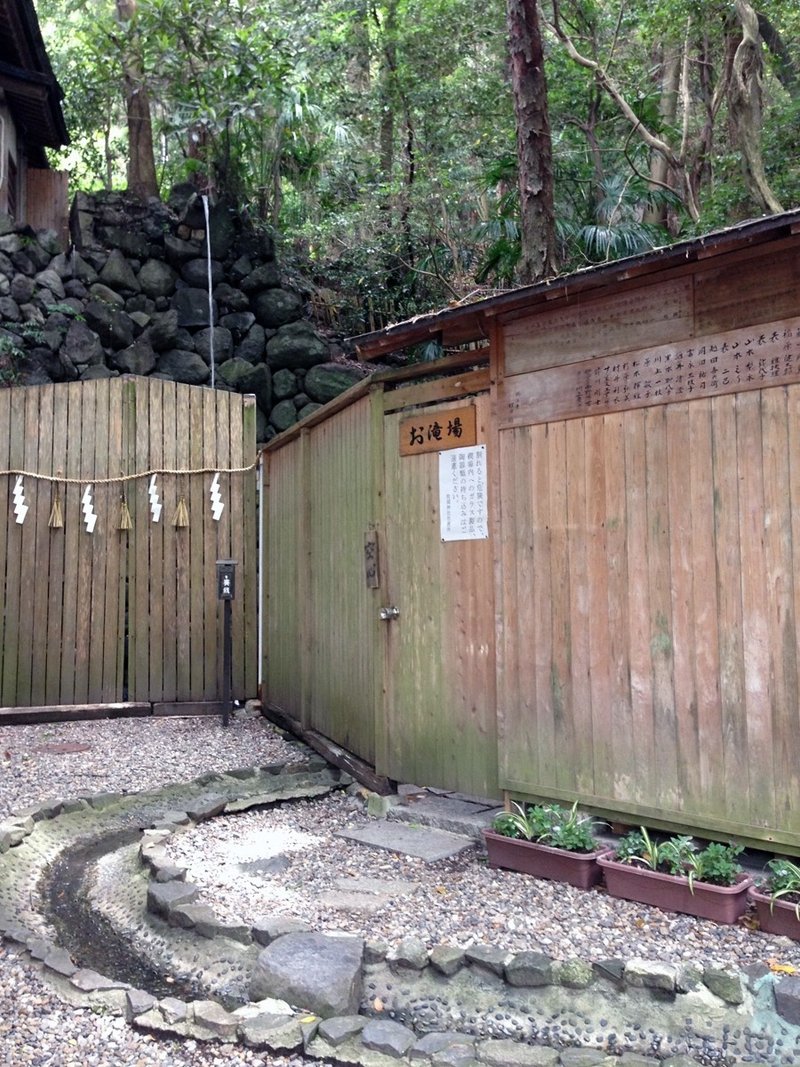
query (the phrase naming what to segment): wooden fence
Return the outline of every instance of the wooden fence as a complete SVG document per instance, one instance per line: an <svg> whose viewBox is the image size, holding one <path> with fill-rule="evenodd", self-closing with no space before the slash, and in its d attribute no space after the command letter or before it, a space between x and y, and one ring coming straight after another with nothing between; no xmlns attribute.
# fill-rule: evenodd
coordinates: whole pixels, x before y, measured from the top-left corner
<svg viewBox="0 0 800 1067"><path fill-rule="evenodd" d="M0 389L0 576L3 610L0 620L0 704L10 707L138 701L186 703L219 699L222 643L215 560L232 557L240 562L233 614L235 695L243 697L255 694L257 662L256 552L255 411L250 399L152 379L124 378L53 386ZM215 519L209 494L217 470L222 513ZM179 504L185 507L187 526L175 525ZM152 491L150 471L159 470Z"/></svg>
<svg viewBox="0 0 800 1067"><path fill-rule="evenodd" d="M800 852L800 241L799 212L645 257L401 325L361 341L361 355L374 355L434 336L489 340L489 371L470 353L427 367L382 374L269 446L271 497L266 535L270 553L269 646L265 663L266 700L370 761L389 778L475 793L578 801L617 820L736 836ZM477 441L488 449L488 538L445 542L440 535L442 493L436 452L411 453L402 434L410 415L426 426L467 404L477 411ZM309 502L303 464L324 450L338 456L323 468ZM380 555L375 589L364 577L364 550ZM299 706L291 704L291 679L304 681ZM295 627L279 639L282 618ZM380 608L398 609L380 622Z"/></svg>

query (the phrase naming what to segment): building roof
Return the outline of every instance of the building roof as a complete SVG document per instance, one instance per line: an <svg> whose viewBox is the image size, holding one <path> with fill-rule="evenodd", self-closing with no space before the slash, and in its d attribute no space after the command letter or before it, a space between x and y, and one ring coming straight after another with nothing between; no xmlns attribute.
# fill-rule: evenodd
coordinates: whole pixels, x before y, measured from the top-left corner
<svg viewBox="0 0 800 1067"><path fill-rule="evenodd" d="M35 165L46 165L45 147L56 148L69 142L61 104L64 94L53 72L45 47L35 9L32 0L0 0L0 85L30 160Z"/></svg>
<svg viewBox="0 0 800 1067"><path fill-rule="evenodd" d="M491 320L502 316L534 311L557 298L576 297L600 289L690 263L704 260L753 245L775 241L800 232L800 208L793 211L746 221L722 230L605 264L595 266L533 285L511 290L483 299L450 307L437 312L421 315L383 329L351 337L347 343L360 360L371 360L438 337L443 346L458 346L487 340Z"/></svg>

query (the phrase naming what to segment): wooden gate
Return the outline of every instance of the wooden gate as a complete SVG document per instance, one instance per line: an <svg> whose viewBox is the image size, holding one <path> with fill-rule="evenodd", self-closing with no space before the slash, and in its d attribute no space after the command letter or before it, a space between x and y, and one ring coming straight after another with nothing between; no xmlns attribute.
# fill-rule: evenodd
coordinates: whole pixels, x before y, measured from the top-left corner
<svg viewBox="0 0 800 1067"><path fill-rule="evenodd" d="M4 607L0 619L0 703L7 707L146 701L170 704L216 700L221 676L221 619L216 588L216 558L233 558L239 562L236 599L233 605L234 691L239 698L255 694L257 657L256 558L255 408L252 399L143 377L0 390L0 517L0 590ZM210 492L216 471L221 509L215 518Z"/></svg>

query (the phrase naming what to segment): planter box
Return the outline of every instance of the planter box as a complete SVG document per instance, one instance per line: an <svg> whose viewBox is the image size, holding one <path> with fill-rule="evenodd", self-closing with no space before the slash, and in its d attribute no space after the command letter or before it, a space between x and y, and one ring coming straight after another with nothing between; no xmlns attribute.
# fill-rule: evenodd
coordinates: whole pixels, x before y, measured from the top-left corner
<svg viewBox="0 0 800 1067"><path fill-rule="evenodd" d="M760 929L766 933L779 936L786 936L795 940L800 940L800 921L797 916L796 905L782 899L772 902L770 895L761 892L754 887L750 891L750 897L756 908Z"/></svg>
<svg viewBox="0 0 800 1067"><path fill-rule="evenodd" d="M654 906L661 909L680 912L726 924L735 923L746 910L748 891L753 883L749 876L742 874L734 885L729 887L695 881L691 890L687 879L615 861L611 852L598 859L610 895Z"/></svg>
<svg viewBox="0 0 800 1067"><path fill-rule="evenodd" d="M538 877L567 883L581 889L589 889L601 880L602 873L598 865L598 857L606 854L607 850L603 849L590 853L571 852L538 843L506 837L491 830L485 830L484 835L490 866L508 869Z"/></svg>

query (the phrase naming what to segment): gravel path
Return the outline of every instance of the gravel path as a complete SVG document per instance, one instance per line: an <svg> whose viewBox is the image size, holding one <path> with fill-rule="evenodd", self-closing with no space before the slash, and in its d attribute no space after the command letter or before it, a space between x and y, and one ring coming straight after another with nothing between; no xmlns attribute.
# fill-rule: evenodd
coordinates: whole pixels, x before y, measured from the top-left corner
<svg viewBox="0 0 800 1067"><path fill-rule="evenodd" d="M252 921L266 914L284 913L305 919L316 928L354 930L392 944L413 934L431 944L487 943L512 950L537 947L556 958L596 959L610 956L745 963L774 960L800 967L800 945L741 927L725 927L610 898L600 891L586 892L489 868L476 848L453 860L429 864L341 840L334 831L367 822L361 799L342 793L322 799L218 818L175 837L170 847L176 860L190 868L189 878L201 886L201 897L219 916ZM262 720L236 720L224 731L217 719L119 720L0 728L0 817L31 803L89 792L142 790L195 777L204 772L293 759L297 752ZM144 1067L148 1065L256 1067L298 1065L299 1058L270 1057L241 1048L177 1043L139 1034L114 1018L63 1007L12 945L0 946L0 1058L11 1067ZM383 907L376 907L374 880L392 884L392 900Z"/></svg>

